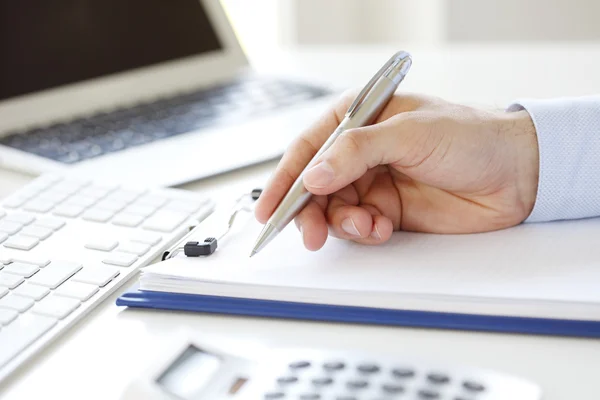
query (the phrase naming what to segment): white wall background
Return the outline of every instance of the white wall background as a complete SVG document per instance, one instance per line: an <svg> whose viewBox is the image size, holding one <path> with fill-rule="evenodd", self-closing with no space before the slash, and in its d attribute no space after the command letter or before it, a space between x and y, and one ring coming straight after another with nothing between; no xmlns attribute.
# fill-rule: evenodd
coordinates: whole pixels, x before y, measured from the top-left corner
<svg viewBox="0 0 600 400"><path fill-rule="evenodd" d="M392 43L396 42L432 45L461 42L513 42L600 41L600 1L596 0L365 0L221 0L228 11L244 45L250 50L284 46L368 43Z"/></svg>

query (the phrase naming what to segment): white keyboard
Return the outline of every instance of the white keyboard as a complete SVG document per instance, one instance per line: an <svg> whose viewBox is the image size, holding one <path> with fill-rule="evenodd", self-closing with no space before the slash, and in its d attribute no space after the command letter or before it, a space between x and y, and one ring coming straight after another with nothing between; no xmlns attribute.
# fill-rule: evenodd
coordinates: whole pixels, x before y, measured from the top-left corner
<svg viewBox="0 0 600 400"><path fill-rule="evenodd" d="M0 203L0 382L20 365L90 311L111 293L134 275L138 269L152 262L166 249L187 233L189 226L196 224L210 214L214 204L202 196L182 190L166 189L122 188L114 185L48 175L44 175Z"/></svg>

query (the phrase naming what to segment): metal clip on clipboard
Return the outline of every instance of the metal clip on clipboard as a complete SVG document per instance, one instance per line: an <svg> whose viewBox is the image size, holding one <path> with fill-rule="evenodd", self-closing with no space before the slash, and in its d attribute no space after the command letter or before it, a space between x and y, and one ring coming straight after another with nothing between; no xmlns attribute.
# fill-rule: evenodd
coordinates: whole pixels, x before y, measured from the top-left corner
<svg viewBox="0 0 600 400"><path fill-rule="evenodd" d="M237 217L240 212L248 212L252 211L251 204L258 199L263 190L257 188L248 193L245 193L236 200L233 210L228 220L226 228L220 235L206 237L202 242L196 241L185 241L194 235L200 225L192 227L188 233L174 246L165 251L162 256L162 261L173 258L182 252L188 257L208 256L212 254L216 251L219 241L223 239L229 232L233 226ZM180 243L185 243L182 247Z"/></svg>

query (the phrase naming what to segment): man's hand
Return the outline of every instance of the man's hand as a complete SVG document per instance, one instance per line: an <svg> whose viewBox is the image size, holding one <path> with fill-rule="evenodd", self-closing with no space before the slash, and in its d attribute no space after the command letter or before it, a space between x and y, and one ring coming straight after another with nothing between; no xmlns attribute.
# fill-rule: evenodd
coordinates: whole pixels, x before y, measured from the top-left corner
<svg viewBox="0 0 600 400"><path fill-rule="evenodd" d="M437 98L408 95L395 95L373 125L345 131L319 159L318 163L304 175L304 184L315 196L294 221L302 233L305 246L311 250L319 250L326 241L328 234L366 244L382 244L397 230L439 233L469 233L496 230L520 224L529 215L535 202L538 178L538 150L535 129L527 112L486 111L446 102ZM340 122L353 98L353 94L346 96L319 121L300 136L288 149L256 205L255 216L261 223L265 223L294 181Z"/></svg>

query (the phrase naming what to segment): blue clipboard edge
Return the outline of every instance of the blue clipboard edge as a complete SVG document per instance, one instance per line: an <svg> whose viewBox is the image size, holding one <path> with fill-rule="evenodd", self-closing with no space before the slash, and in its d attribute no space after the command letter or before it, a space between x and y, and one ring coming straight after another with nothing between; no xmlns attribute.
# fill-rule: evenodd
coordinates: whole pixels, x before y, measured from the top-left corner
<svg viewBox="0 0 600 400"><path fill-rule="evenodd" d="M364 324L488 332L531 334L558 336L600 338L600 321L565 320L541 318L478 315L407 310L396 310L360 307L301 303L188 294L147 291L142 291L134 287L117 298L116 305L137 308L183 311L220 314L300 320Z"/></svg>

